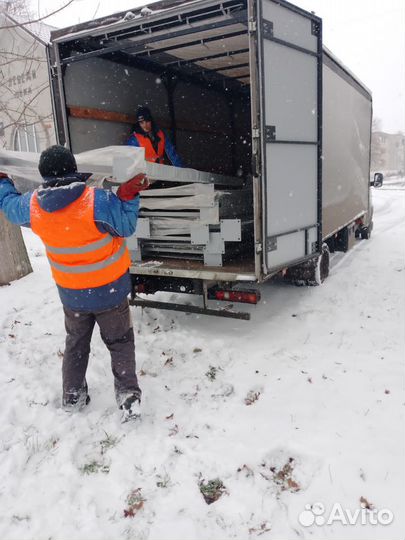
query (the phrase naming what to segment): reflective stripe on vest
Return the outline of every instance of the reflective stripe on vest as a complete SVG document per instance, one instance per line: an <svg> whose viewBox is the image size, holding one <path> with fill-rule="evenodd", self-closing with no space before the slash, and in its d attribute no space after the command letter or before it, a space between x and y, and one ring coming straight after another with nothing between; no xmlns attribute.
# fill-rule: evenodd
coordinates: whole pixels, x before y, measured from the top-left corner
<svg viewBox="0 0 405 540"><path fill-rule="evenodd" d="M157 134L160 139L158 143L158 147L156 152L151 141L149 137L136 132L133 133L137 140L139 145L145 149L145 157L146 161L153 162L163 162L164 155L165 151L165 136L162 130L158 130Z"/></svg>
<svg viewBox="0 0 405 540"><path fill-rule="evenodd" d="M44 242L53 277L56 283L62 287L72 289L83 289L104 286L118 279L127 272L130 264L130 256L124 239L120 237L114 237L107 233L100 232L94 220L94 188L86 187L82 195L64 208L51 212L47 212L40 207L36 191L31 198L30 215L32 229Z"/></svg>
<svg viewBox="0 0 405 540"><path fill-rule="evenodd" d="M53 247L45 244L46 249L49 253L58 254L77 254L88 253L90 252L108 245L109 243L113 242L113 237L109 235L100 240L90 243L84 246L76 247Z"/></svg>
<svg viewBox="0 0 405 540"><path fill-rule="evenodd" d="M56 269L65 273L74 274L80 274L85 273L92 272L106 268L112 264L119 260L126 250L126 245L125 240L122 245L118 251L107 259L99 262L85 265L77 265L73 266L65 265L58 263L52 260L48 257L49 262L52 267Z"/></svg>

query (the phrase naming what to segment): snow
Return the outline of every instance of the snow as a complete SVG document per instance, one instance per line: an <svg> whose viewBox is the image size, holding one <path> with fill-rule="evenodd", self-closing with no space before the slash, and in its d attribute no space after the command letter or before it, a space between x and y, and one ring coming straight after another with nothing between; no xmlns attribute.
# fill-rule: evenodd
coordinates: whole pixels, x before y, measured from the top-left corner
<svg viewBox="0 0 405 540"><path fill-rule="evenodd" d="M261 287L262 301L258 306L240 307L252 312L251 322L133 308L137 345L137 362L143 394L143 418L140 422L121 424L115 402L108 355L97 331L94 335L88 375L92 403L81 413L69 415L60 409L61 357L64 346L63 314L41 241L27 229L24 234L34 273L0 290L1 428L0 539L99 539L124 538L176 540L246 538L281 539L398 540L404 537L404 338L405 262L404 251L405 179L386 180L383 188L373 190L376 223L370 240L359 241L350 253L333 255L330 276L320 288L298 288L278 283L266 283ZM306 505L313 505L318 514L338 503L353 512L360 508L361 496L378 509L390 509L395 517L390 525L355 524L301 525L297 517L305 510L304 523L312 523ZM222 497L208 506L198 487L219 478L224 486Z"/></svg>

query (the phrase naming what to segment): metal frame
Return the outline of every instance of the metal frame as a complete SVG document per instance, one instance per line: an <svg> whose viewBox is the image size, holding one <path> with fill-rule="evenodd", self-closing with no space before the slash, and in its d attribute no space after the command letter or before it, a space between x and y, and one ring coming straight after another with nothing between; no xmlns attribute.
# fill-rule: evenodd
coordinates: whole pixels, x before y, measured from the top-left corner
<svg viewBox="0 0 405 540"><path fill-rule="evenodd" d="M170 9L170 14L166 19L170 19L177 24L184 18L185 12L184 8L185 4L183 0L165 0L153 4L149 4L154 11L145 18L141 18L143 7L138 7L131 11L135 14L135 19L124 20L128 10L99 18L94 20L69 27L60 30L56 30L51 33L52 42L73 41L78 38L92 36L96 37L103 36L110 32L113 35L126 29L131 29L134 25L134 20L140 23L141 30L146 33L157 24L155 23L161 21L163 12ZM210 7L218 8L218 5L222 6L214 12L208 14L218 13L220 10L222 14L225 9L236 9L244 4L244 0L239 1L231 0L224 0L219 2L216 0L200 0L197 5L197 2L186 4L189 9L188 14L185 18L190 21L201 15L203 9L205 18L207 13L206 9Z"/></svg>
<svg viewBox="0 0 405 540"><path fill-rule="evenodd" d="M198 62L230 56L234 56L240 54L244 54L249 52L249 48L245 48L236 50L223 52L212 55L207 55L200 57L194 58L191 60L177 60L166 63L160 64L165 67L170 66L176 66L180 67L181 66L192 65L196 62ZM215 72L215 70L210 70L211 72Z"/></svg>
<svg viewBox="0 0 405 540"><path fill-rule="evenodd" d="M245 23L247 19L247 13L245 9L240 9L241 4L230 3L220 13L230 18L194 27L189 26L180 30L174 30L163 35L150 35L146 38L135 42L124 39L104 48L100 48L100 41L93 38L94 32L83 33L81 37L84 41L88 35L87 45L91 47L93 43L97 50L84 51L79 55L69 56L62 59L60 48L66 45L63 41L63 36L58 37L54 44L55 52L55 57L59 57L56 63L59 74L65 65L85 60L92 57L107 57L114 54L114 61L136 66L152 72L162 73L165 69L170 71L169 75L175 76L183 80L210 87L215 83L221 91L225 87L229 90L242 94L246 94L246 85L237 78L221 74L225 69L202 69L194 63L196 62L244 53L249 49L244 49L206 56L189 60L183 60L168 56L168 62L154 62L150 57L168 50L172 50L192 45L202 40L196 40L184 44L172 45L158 49L145 50L146 46L151 43L173 38L191 35L207 30L232 26ZM244 34L242 30L219 36L210 36L201 41L213 41ZM138 22L137 31L142 28L142 18L138 21L132 22L132 26ZM156 16L157 20L164 20L168 18L167 14ZM214 4L217 9L224 4ZM105 30L106 40L109 32ZM239 7L239 11L230 11ZM177 67L184 67L181 72ZM184 24L188 24L188 17ZM209 77L212 73L213 77Z"/></svg>
<svg viewBox="0 0 405 540"><path fill-rule="evenodd" d="M58 89L57 95L59 102L60 109L61 125L58 124L58 140L59 144L66 144L68 148L71 148L70 137L70 133L67 115L67 110L65 90L62 82L64 70L64 68L61 64L60 57L59 45L55 44L53 48L54 64L50 66L50 70L55 69L55 83ZM63 136L63 140L61 140L61 133ZM56 98L56 91L55 96Z"/></svg>
<svg viewBox="0 0 405 540"><path fill-rule="evenodd" d="M224 268L219 267L215 269L208 269L202 266L200 269L184 269L168 267L163 264L159 266L148 266L148 261L137 264L138 263L132 263L130 267L130 272L139 275L146 275L168 277L174 277L196 279L218 281L226 281L251 282L255 282L257 279L255 274L244 271L237 272L228 270Z"/></svg>
<svg viewBox="0 0 405 540"><path fill-rule="evenodd" d="M246 34L246 31L239 30L226 34L222 34L194 40L189 42L180 43L172 45L165 46L161 48L142 50L138 51L139 47L134 50L128 49L132 56L138 52L140 55L144 55L151 56L156 54L165 53L168 51L176 50L194 46L197 45L204 45L208 43L212 43L218 41L229 38L237 37ZM170 35L170 40L172 37Z"/></svg>
<svg viewBox="0 0 405 540"><path fill-rule="evenodd" d="M63 59L63 64L69 64L87 59L96 56L112 53L112 52L123 51L132 49L133 52L139 52L146 53L145 47L151 43L162 41L167 37L167 33L166 36L158 35L154 36L150 36L142 41L136 42L124 40L119 41L115 44L84 53L79 56L75 55ZM228 14L231 18L224 21L213 22L200 26L185 28L181 30L175 31L170 34L171 39L185 36L202 32L207 30L239 24L246 20L246 11L242 10L234 14ZM154 51L158 51L158 49L151 49Z"/></svg>
<svg viewBox="0 0 405 540"><path fill-rule="evenodd" d="M317 238L318 244L317 252L308 257L312 258L320 254L322 243L322 109L322 69L323 65L322 32L322 21L316 16L284 0L268 0L274 3L284 7L312 21L316 24L317 38L317 53L274 37L272 30L272 22L263 18L262 9L262 0L257 0L256 23L257 27L256 36L258 47L258 59L259 79L258 83L259 95L259 100L261 107L261 165L263 194L262 198L263 220L263 234L264 238L262 256L263 274L273 273L276 268L267 268L266 251L266 244L268 236L266 215L268 211L267 200L267 185L266 144L288 143L293 144L312 144L317 146L317 223L310 227L317 226L318 230ZM264 48L263 43L265 39L269 40L317 58L317 141L277 141L275 137L270 140L266 140L266 130L272 126L266 126L265 120L266 116L265 99L266 90L263 76L264 70ZM296 264L293 260L289 265Z"/></svg>
<svg viewBox="0 0 405 540"><path fill-rule="evenodd" d="M236 69L244 68L245 67L249 67L249 61L248 63L244 63L236 64L228 66L217 68L214 71L217 73L221 71L228 71ZM203 74L212 72L213 70L212 70L205 68L197 71L193 71L193 74Z"/></svg>
<svg viewBox="0 0 405 540"><path fill-rule="evenodd" d="M247 320L251 319L250 313L246 312L239 312L223 309L211 309L207 307L204 299L204 307L174 303L155 301L144 300L139 298L134 298L129 300L130 305L138 306L143 308L148 307L148 308L163 309L174 311L180 311L190 313L202 314L228 318Z"/></svg>
<svg viewBox="0 0 405 540"><path fill-rule="evenodd" d="M65 133L63 121L62 105L60 97L59 80L57 68L55 60L55 48L48 44L46 47L46 51L48 67L48 72L49 84L51 95L51 102L53 114L55 139L61 144L65 144Z"/></svg>
<svg viewBox="0 0 405 540"><path fill-rule="evenodd" d="M255 273L258 282L263 280L262 262L263 252L262 202L262 192L261 169L260 165L261 159L260 128L260 99L259 76L259 60L257 30L257 0L248 0L248 21L249 43L250 95L252 146L251 166L252 172L253 196L254 228L254 251Z"/></svg>

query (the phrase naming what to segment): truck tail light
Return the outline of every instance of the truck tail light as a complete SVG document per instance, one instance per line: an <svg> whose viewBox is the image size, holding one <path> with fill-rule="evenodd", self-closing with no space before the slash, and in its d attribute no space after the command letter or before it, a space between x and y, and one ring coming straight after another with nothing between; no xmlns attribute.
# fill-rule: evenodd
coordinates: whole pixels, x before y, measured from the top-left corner
<svg viewBox="0 0 405 540"><path fill-rule="evenodd" d="M220 301L228 301L244 303L255 304L259 303L260 297L260 293L257 291L237 291L217 289L213 291L213 298Z"/></svg>

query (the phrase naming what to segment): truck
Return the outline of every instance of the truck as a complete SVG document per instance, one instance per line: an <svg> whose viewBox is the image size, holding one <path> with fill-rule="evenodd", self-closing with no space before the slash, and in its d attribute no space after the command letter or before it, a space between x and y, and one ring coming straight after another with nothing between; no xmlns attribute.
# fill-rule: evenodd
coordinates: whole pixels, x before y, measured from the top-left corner
<svg viewBox="0 0 405 540"><path fill-rule="evenodd" d="M297 284L313 285L322 283L329 274L330 253L349 250L357 241L369 238L373 227L370 173L372 95L365 85L327 49L322 42L322 19L284 0L168 0L51 32L48 54L52 95L58 142L67 146L75 153L127 142L138 105L147 105L173 140L186 167L213 174L216 179L236 178L234 185L222 186L220 206L224 216L214 228L204 229L207 239L185 244L178 234L165 243L143 239L138 234L130 271L133 284L132 305L247 319L251 313L230 309L228 303L258 303L261 283L277 276ZM174 301L147 298L160 290L202 296L202 306ZM206 247L215 243L234 246L229 257L219 257ZM222 194L232 192L234 204ZM376 188L382 179L375 177Z"/></svg>

